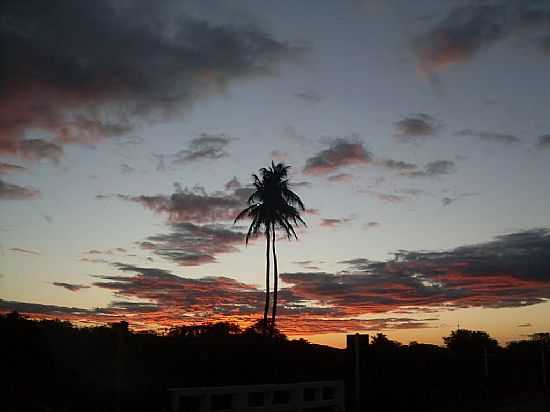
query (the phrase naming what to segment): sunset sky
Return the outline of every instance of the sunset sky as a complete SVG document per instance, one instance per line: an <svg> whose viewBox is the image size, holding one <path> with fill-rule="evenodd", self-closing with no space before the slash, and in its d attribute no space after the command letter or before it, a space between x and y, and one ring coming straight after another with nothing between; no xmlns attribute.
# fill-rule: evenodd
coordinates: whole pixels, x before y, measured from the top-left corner
<svg viewBox="0 0 550 412"><path fill-rule="evenodd" d="M290 164L293 187L305 203L307 228L299 230L299 241L279 240L280 328L288 335L337 346L344 345L346 333L385 333L396 340L438 343L456 327L485 330L504 343L550 329L550 110L550 1L435 0L273 1L73 1L5 0L0 21L0 312L16 310L34 317L54 317L89 324L126 320L135 328L164 328L178 324L230 320L245 325L262 316L266 243L262 237L244 245L247 221L232 225L250 193L251 174L274 161Z"/></svg>

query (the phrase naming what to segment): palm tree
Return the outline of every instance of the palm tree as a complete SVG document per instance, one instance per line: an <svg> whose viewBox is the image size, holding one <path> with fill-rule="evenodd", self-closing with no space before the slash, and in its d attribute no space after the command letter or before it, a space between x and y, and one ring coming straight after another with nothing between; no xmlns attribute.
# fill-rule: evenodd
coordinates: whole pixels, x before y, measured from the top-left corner
<svg viewBox="0 0 550 412"><path fill-rule="evenodd" d="M260 176L253 174L253 185L255 190L248 199L248 207L241 211L235 219L235 223L245 217L252 219L245 240L247 245L250 237L263 232L266 238L266 294L263 323L267 328L268 322L270 295L270 245L272 249L274 281L271 325L271 331L275 327L278 287L278 273L276 249L276 230L281 228L289 240L293 237L298 240L294 227L300 224L307 225L299 214L305 210L304 204L299 196L290 189L290 184L288 180L288 171L291 167L280 163L276 164L272 163L270 167L260 169Z"/></svg>

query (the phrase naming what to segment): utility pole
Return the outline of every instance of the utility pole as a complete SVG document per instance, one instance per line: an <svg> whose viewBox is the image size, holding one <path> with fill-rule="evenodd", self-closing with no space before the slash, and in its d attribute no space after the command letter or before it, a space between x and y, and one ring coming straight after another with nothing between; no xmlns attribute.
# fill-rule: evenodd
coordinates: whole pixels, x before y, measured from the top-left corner
<svg viewBox="0 0 550 412"><path fill-rule="evenodd" d="M354 336L355 356L355 400L356 412L360 412L360 351L359 336L359 332Z"/></svg>
<svg viewBox="0 0 550 412"><path fill-rule="evenodd" d="M369 343L369 335L356 333L355 335L347 335L347 349L350 356L353 356L354 380L354 412L361 412L361 407L360 403L361 399L361 352L361 346L366 347Z"/></svg>
<svg viewBox="0 0 550 412"><path fill-rule="evenodd" d="M483 349L484 363L484 377L487 379L489 375L488 360L487 348L485 345Z"/></svg>
<svg viewBox="0 0 550 412"><path fill-rule="evenodd" d="M543 389L546 390L547 388L547 377L546 370L545 351L545 347L544 340L541 340L541 367L542 377Z"/></svg>

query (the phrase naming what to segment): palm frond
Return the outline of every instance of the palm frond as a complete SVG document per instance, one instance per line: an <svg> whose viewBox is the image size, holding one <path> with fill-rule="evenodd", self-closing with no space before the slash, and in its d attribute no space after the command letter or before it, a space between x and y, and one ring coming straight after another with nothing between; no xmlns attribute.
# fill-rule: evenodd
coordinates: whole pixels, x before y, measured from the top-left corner
<svg viewBox="0 0 550 412"><path fill-rule="evenodd" d="M296 205L298 206L300 210L304 211L305 207L300 197L293 191L287 187L286 187L282 189L283 195L292 206Z"/></svg>
<svg viewBox="0 0 550 412"><path fill-rule="evenodd" d="M250 211L257 206L256 204L252 204L240 212L234 220L234 224L238 222L240 220L249 215Z"/></svg>
<svg viewBox="0 0 550 412"><path fill-rule="evenodd" d="M252 219L246 237L246 244L251 237L261 232L267 233L274 224L283 230L289 239L297 237L294 227L300 225L307 226L299 213L306 209L300 197L290 188L288 177L289 166L282 163L275 164L272 160L270 167L261 168L258 174L252 174L252 183L254 191L247 200L248 206L236 216L235 222L247 217Z"/></svg>
<svg viewBox="0 0 550 412"><path fill-rule="evenodd" d="M249 239L252 234L256 234L257 232L257 222L258 218L256 215L253 219L252 223L250 225L245 238L245 244L248 245Z"/></svg>

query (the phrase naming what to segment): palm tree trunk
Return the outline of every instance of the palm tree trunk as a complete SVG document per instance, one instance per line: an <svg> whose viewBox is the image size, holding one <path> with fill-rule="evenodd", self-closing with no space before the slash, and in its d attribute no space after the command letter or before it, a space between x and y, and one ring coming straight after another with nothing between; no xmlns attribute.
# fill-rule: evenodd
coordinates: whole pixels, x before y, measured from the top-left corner
<svg viewBox="0 0 550 412"><path fill-rule="evenodd" d="M272 314L271 329L272 333L275 329L276 315L277 306L278 288L278 273L277 260L275 244L275 240L276 236L275 231L275 226L273 223L272 228L272 248L274 264L274 280L273 303Z"/></svg>
<svg viewBox="0 0 550 412"><path fill-rule="evenodd" d="M270 230L267 230L266 233L266 289L265 296L264 319L264 327L267 328L268 322L269 305L270 297L270 239Z"/></svg>

